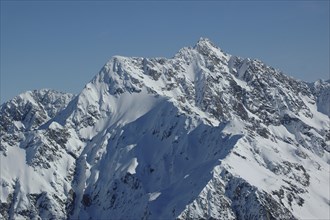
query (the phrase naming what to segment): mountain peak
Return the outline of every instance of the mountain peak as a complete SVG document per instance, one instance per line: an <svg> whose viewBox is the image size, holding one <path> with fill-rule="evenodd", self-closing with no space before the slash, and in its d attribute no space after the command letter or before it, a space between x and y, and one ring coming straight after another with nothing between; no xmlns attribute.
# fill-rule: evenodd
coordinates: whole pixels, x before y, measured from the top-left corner
<svg viewBox="0 0 330 220"><path fill-rule="evenodd" d="M194 48L198 50L198 51L202 50L203 51L208 50L212 50L216 49L219 50L219 49L210 39L203 37L201 37L197 42Z"/></svg>
<svg viewBox="0 0 330 220"><path fill-rule="evenodd" d="M205 44L209 44L215 47L214 43L208 38L206 37L200 37L196 44L197 45Z"/></svg>
<svg viewBox="0 0 330 220"><path fill-rule="evenodd" d="M247 216L252 219L297 219L301 218L318 219L328 219L330 142L329 121L330 85L323 81L310 85L286 76L279 71L257 60L244 59L224 53L207 38L200 38L195 47L183 48L171 59L114 56L74 99L70 94L60 94L46 90L30 92L1 106L0 111L0 155L1 165L0 204L0 219L90 219L107 219L110 215L114 219L185 219L190 218L239 219Z"/></svg>

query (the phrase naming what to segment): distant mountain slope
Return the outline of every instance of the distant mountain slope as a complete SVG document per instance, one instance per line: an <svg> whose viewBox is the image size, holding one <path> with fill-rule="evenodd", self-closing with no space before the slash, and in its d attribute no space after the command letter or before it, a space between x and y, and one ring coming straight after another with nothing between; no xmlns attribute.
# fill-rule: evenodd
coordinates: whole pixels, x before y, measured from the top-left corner
<svg viewBox="0 0 330 220"><path fill-rule="evenodd" d="M28 92L1 106L1 202L0 215L5 219L55 218L60 219L260 219L330 219L330 182L330 125L329 116L330 82L320 81L310 84L293 79L258 60L245 59L227 54L207 39L201 38L194 47L183 48L171 59L114 56L76 97L47 90Z"/></svg>
<svg viewBox="0 0 330 220"><path fill-rule="evenodd" d="M1 105L0 114L0 121L1 131L11 132L18 131L26 131L38 128L42 124L48 120L52 118L60 111L66 107L73 97L73 95L52 90L46 89L38 90L28 91Z"/></svg>

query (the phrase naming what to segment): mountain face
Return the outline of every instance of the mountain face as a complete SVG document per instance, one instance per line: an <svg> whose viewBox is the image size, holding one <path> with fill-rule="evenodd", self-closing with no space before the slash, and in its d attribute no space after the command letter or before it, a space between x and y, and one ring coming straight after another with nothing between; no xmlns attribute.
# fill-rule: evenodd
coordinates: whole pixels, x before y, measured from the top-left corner
<svg viewBox="0 0 330 220"><path fill-rule="evenodd" d="M27 92L2 105L0 110L1 126L1 199L0 218L7 219L236 219L330 219L330 120L330 81L320 81L310 84L293 79L258 60L245 59L227 54L207 39L201 38L194 47L183 48L171 59L161 58L113 57L77 96L46 90Z"/></svg>
<svg viewBox="0 0 330 220"><path fill-rule="evenodd" d="M18 144L15 136L20 133L29 131L36 130L43 124L52 118L60 111L66 107L68 103L72 100L73 96L72 94L69 94L47 89L38 90L30 91L23 93L11 100L1 106L0 111L0 136L1 143L5 143L0 145L1 149L5 153L6 149L3 147L7 144L13 145Z"/></svg>

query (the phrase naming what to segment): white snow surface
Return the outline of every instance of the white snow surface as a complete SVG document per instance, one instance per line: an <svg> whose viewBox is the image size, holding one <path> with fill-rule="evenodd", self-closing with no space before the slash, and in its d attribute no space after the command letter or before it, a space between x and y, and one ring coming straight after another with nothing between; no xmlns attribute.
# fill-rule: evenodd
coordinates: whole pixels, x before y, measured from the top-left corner
<svg viewBox="0 0 330 220"><path fill-rule="evenodd" d="M201 38L194 47L184 47L172 58L147 58L115 56L109 60L97 75L75 97L67 94L47 93L50 101L35 97L45 96L45 92L28 92L1 106L1 144L0 151L1 173L1 203L0 218L9 219L90 219L201 219L205 218L224 219L266 219L270 217L277 219L330 219L330 205L330 124L327 104L322 102L330 97L330 82L324 81L309 84L295 80L257 60L245 59L227 54L206 38Z"/></svg>

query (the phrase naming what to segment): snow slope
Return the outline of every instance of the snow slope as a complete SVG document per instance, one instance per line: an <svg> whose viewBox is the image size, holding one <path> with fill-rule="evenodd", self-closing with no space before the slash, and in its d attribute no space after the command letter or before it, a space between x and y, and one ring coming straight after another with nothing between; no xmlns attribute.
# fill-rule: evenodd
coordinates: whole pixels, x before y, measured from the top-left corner
<svg viewBox="0 0 330 220"><path fill-rule="evenodd" d="M330 219L329 167L330 159L330 128L329 113L330 85L328 81L320 81L310 84L293 79L258 60L245 59L227 54L207 39L201 38L194 47L184 47L172 59L128 57L115 56L109 60L97 75L75 96L53 92L49 102L37 99L29 92L1 106L1 118L7 118L6 123L1 123L1 217L5 219L37 218L76 219L207 219ZM26 103L31 103L33 111L27 111ZM25 116L16 117L18 111Z"/></svg>

